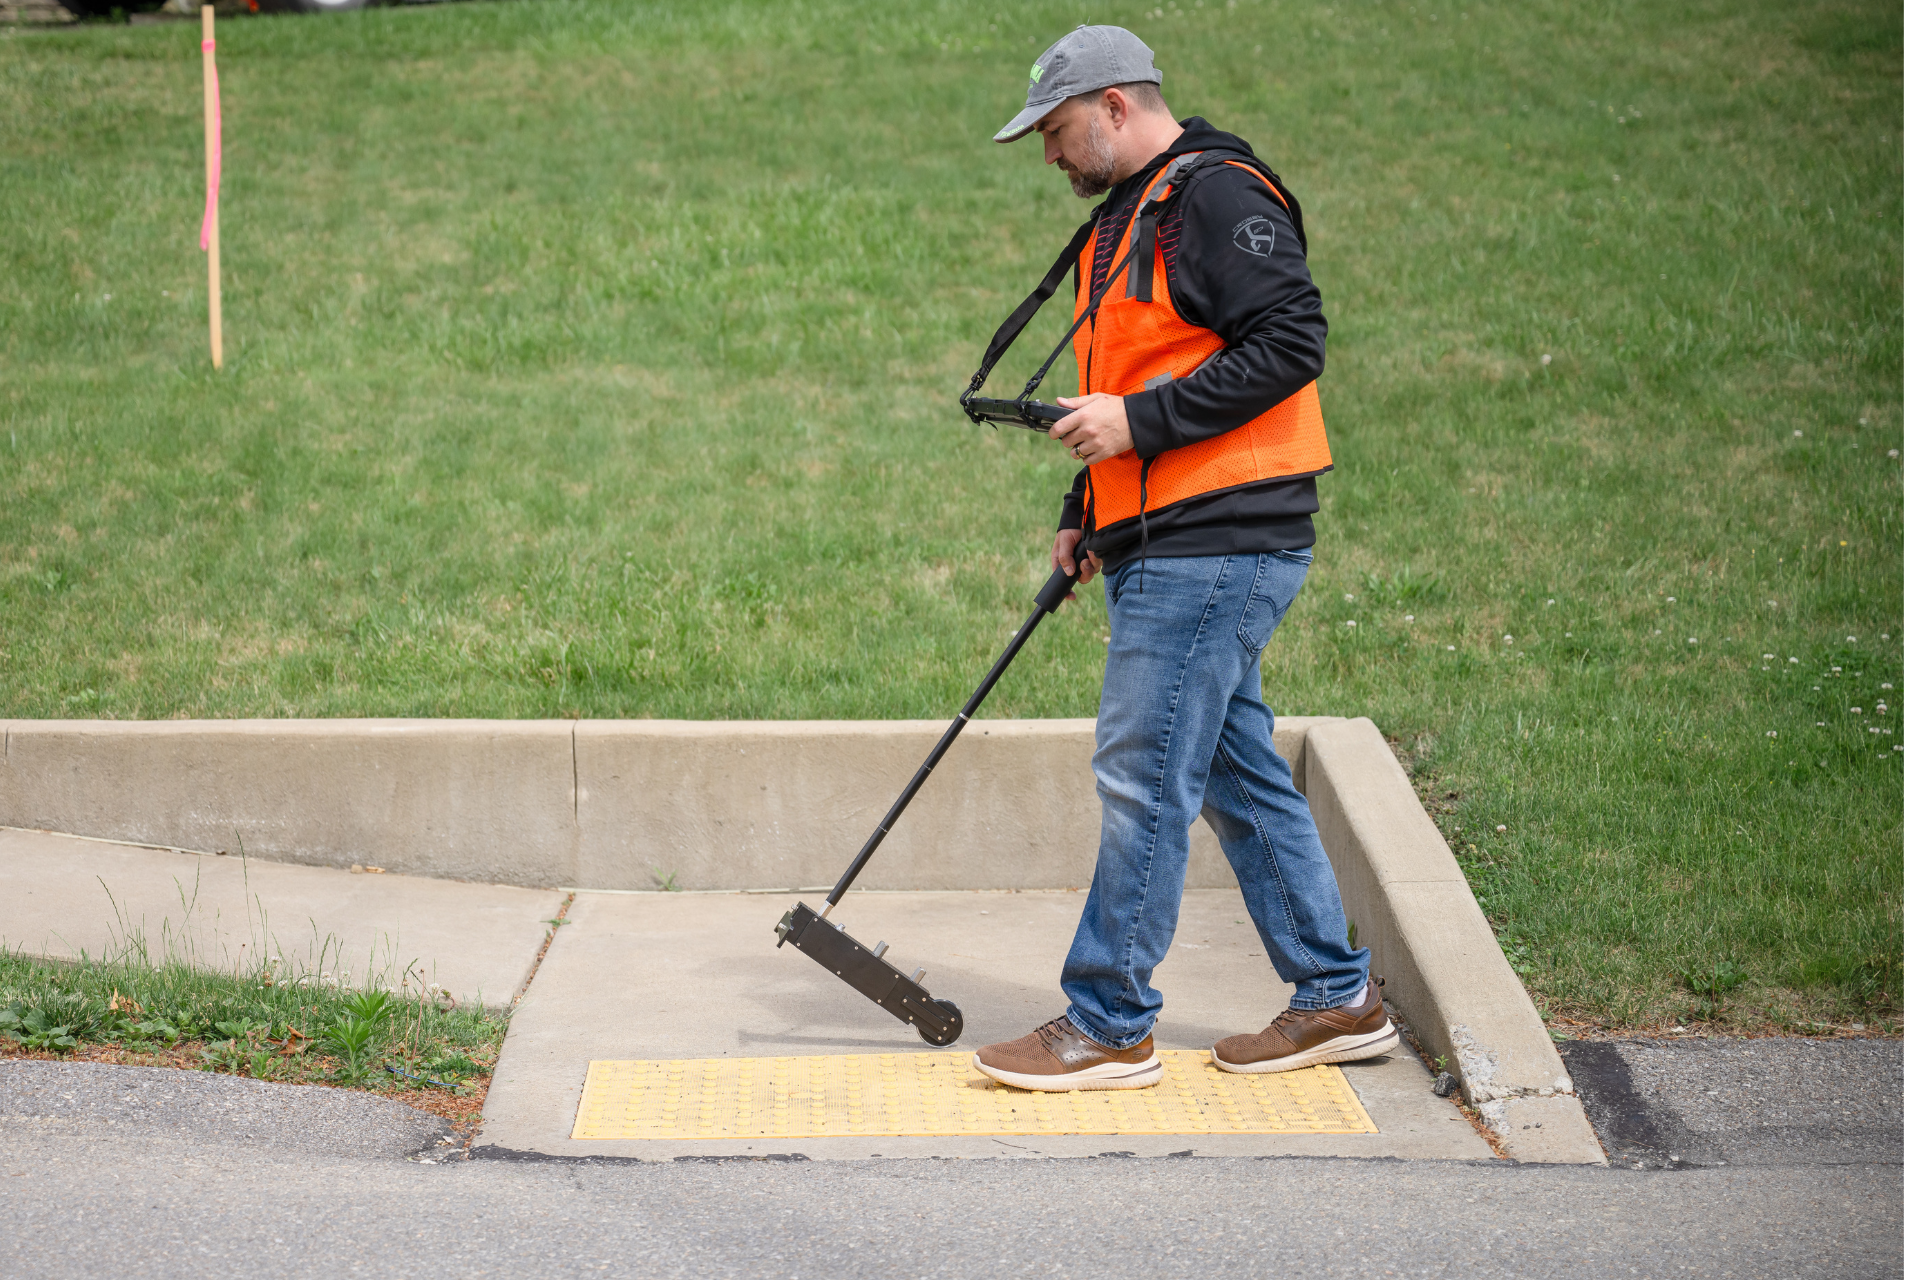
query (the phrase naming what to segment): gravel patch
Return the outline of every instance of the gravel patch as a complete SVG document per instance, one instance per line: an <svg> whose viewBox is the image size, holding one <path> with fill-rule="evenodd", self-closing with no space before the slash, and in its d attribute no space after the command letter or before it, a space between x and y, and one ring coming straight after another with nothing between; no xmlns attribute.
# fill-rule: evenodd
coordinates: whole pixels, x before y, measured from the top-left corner
<svg viewBox="0 0 1920 1280"><path fill-rule="evenodd" d="M21 1134L155 1138L206 1144L251 1143L285 1152L345 1156L407 1156L437 1144L451 1131L442 1119L393 1101L357 1092L316 1086L273 1083L207 1072L89 1063L17 1060L0 1062L0 1127Z"/></svg>

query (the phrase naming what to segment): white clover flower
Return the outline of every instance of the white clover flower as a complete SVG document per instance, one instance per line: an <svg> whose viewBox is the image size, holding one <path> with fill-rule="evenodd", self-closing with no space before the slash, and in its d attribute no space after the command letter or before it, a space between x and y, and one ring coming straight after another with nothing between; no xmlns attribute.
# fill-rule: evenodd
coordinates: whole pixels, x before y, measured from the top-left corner
<svg viewBox="0 0 1920 1280"><path fill-rule="evenodd" d="M1851 714L1862 714L1862 708L1858 707L1853 707L1849 709Z"/></svg>
<svg viewBox="0 0 1920 1280"><path fill-rule="evenodd" d="M1778 735L1776 731L1767 731L1766 736L1770 738L1777 738Z"/></svg>
<svg viewBox="0 0 1920 1280"><path fill-rule="evenodd" d="M1446 651L1451 652L1456 652L1456 646L1452 645L1446 645Z"/></svg>
<svg viewBox="0 0 1920 1280"><path fill-rule="evenodd" d="M1903 751L1903 744L1894 744L1891 750L1898 751Z"/></svg>
<svg viewBox="0 0 1920 1280"><path fill-rule="evenodd" d="M1357 626L1357 621L1351 619L1346 621L1345 625L1350 628Z"/></svg>
<svg viewBox="0 0 1920 1280"><path fill-rule="evenodd" d="M1838 666L1834 666L1830 668L1831 673L1839 674L1843 674L1843 668Z"/></svg>
<svg viewBox="0 0 1920 1280"><path fill-rule="evenodd" d="M1505 833L1508 828L1503 824L1497 824L1495 828L1496 833Z"/></svg>
<svg viewBox="0 0 1920 1280"><path fill-rule="evenodd" d="M1503 635L1503 642L1509 645L1513 643L1513 638L1511 634Z"/></svg>
<svg viewBox="0 0 1920 1280"><path fill-rule="evenodd" d="M1550 365L1552 360L1551 354L1543 353L1540 359L1540 362L1543 367Z"/></svg>
<svg viewBox="0 0 1920 1280"><path fill-rule="evenodd" d="M1762 655L1764 660L1770 661L1774 659L1775 655L1769 653Z"/></svg>
<svg viewBox="0 0 1920 1280"><path fill-rule="evenodd" d="M1549 606L1553 606L1557 603L1555 599L1550 598L1545 602Z"/></svg>
<svg viewBox="0 0 1920 1280"><path fill-rule="evenodd" d="M1882 702L1877 704L1876 709L1877 713L1884 714L1888 711L1888 704Z"/></svg>
<svg viewBox="0 0 1920 1280"><path fill-rule="evenodd" d="M1671 603L1676 602L1676 598L1672 596L1666 597L1666 602Z"/></svg>
<svg viewBox="0 0 1920 1280"><path fill-rule="evenodd" d="M1698 639L1696 638L1690 637L1687 642L1687 643L1691 645L1698 644Z"/></svg>
<svg viewBox="0 0 1920 1280"><path fill-rule="evenodd" d="M1894 686L1890 683L1882 683L1880 687L1885 690L1891 690Z"/></svg>
<svg viewBox="0 0 1920 1280"><path fill-rule="evenodd" d="M1825 722L1816 722L1816 727L1827 727Z"/></svg>
<svg viewBox="0 0 1920 1280"><path fill-rule="evenodd" d="M1789 657L1787 660L1789 664L1798 664L1800 660L1796 657Z"/></svg>
<svg viewBox="0 0 1920 1280"><path fill-rule="evenodd" d="M1415 615L1404 615L1404 621L1411 624L1415 619Z"/></svg>
<svg viewBox="0 0 1920 1280"><path fill-rule="evenodd" d="M1848 642L1857 642L1857 637L1850 635L1846 637Z"/></svg>
<svg viewBox="0 0 1920 1280"><path fill-rule="evenodd" d="M1663 630L1657 629L1653 631L1653 635L1658 636L1664 633L1661 631Z"/></svg>
<svg viewBox="0 0 1920 1280"><path fill-rule="evenodd" d="M1897 449L1889 449L1887 456L1890 458L1897 459L1900 455L1900 451Z"/></svg>
<svg viewBox="0 0 1920 1280"><path fill-rule="evenodd" d="M1347 593L1344 597L1345 601L1352 602L1356 597L1351 593Z"/></svg>
<svg viewBox="0 0 1920 1280"><path fill-rule="evenodd" d="M1569 633L1564 633L1564 638L1573 638L1573 633L1567 632Z"/></svg>

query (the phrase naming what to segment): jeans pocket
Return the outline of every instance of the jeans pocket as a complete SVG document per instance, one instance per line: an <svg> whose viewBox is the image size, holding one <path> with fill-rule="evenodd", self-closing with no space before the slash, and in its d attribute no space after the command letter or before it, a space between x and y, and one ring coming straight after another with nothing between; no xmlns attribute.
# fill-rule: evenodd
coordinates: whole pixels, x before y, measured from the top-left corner
<svg viewBox="0 0 1920 1280"><path fill-rule="evenodd" d="M1312 558L1310 550L1266 552L1259 555L1255 576L1238 630L1239 638L1250 654L1256 657L1263 651L1300 588Z"/></svg>

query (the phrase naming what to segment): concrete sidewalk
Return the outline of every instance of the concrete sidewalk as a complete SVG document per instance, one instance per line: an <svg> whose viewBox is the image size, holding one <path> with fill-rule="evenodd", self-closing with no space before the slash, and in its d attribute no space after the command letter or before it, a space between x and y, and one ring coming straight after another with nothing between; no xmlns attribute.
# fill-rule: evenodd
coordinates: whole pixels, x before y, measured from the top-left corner
<svg viewBox="0 0 1920 1280"><path fill-rule="evenodd" d="M940 722L794 722L277 720L188 722L0 721L0 822L207 851L229 848L333 870L369 860L417 875L588 891L651 892L657 880L723 894L831 883L943 727ZM1599 1163L1606 1159L1529 994L1512 969L1462 872L1385 739L1370 719L1277 719L1273 734L1314 814L1346 911L1406 1027L1458 1077L1463 1095L1509 1155L1522 1161ZM1093 720L974 721L890 836L886 853L860 882L863 891L1070 891L1090 883L1100 810L1089 772ZM1187 888L1232 890L1235 881L1209 829L1196 823Z"/></svg>
<svg viewBox="0 0 1920 1280"><path fill-rule="evenodd" d="M1095 1155L1123 1148L1140 1154L1326 1155L1481 1160L1493 1155L1452 1103L1432 1096L1430 1074L1407 1049L1344 1070L1381 1133L1374 1135L928 1137L577 1141L570 1137L589 1061L597 1060L924 1052L918 1033L878 1011L807 957L776 945L772 929L793 898L774 894L581 894L513 1020L488 1098L476 1155L666 1158L803 1154L813 1159L909 1156L977 1157ZM925 965L931 992L959 1004L968 1021L956 1051L1021 1035L1064 1010L1057 977L1085 896L1072 892L851 893L834 917L861 941L891 943L888 958L906 970ZM1235 890L1188 890L1174 947L1154 979L1168 1003L1155 1037L1158 1047L1204 1049L1224 1035L1258 1029L1285 1007L1291 989L1274 976Z"/></svg>
<svg viewBox="0 0 1920 1280"><path fill-rule="evenodd" d="M523 986L564 895L559 892L384 874L362 874L223 856L202 855L15 829L0 829L0 946L34 955L66 959L114 954L137 940L153 960L171 954L217 970L252 965L263 953L283 956L287 972L346 972L356 984L375 978L395 987L410 967L423 984L437 983L461 998L503 1008Z"/></svg>
<svg viewBox="0 0 1920 1280"><path fill-rule="evenodd" d="M800 1153L811 1157L1096 1155L1100 1153L1354 1156L1485 1161L1493 1154L1451 1102L1432 1096L1428 1072L1407 1049L1344 1070L1379 1134L922 1137L575 1141L571 1136L589 1063L595 1060L922 1052L926 1047L913 1030L878 1011L803 954L775 947L773 928L793 897L758 893L579 893L514 1013L489 1094L475 1153L500 1157L676 1158ZM53 958L110 953L131 937L218 968L247 964L263 950L290 963L393 982L407 967L459 993L502 1006L527 980L563 893L251 861L0 829L0 944ZM909 969L925 965L931 991L960 1005L969 1021L955 1051L1021 1035L1063 1011L1057 976L1085 897L1081 892L854 892L834 918L867 943L892 942L889 958ZM1286 1005L1291 990L1273 974L1235 890L1188 890L1176 941L1155 979L1168 1001L1155 1041L1164 1048L1205 1049L1221 1036L1258 1029Z"/></svg>

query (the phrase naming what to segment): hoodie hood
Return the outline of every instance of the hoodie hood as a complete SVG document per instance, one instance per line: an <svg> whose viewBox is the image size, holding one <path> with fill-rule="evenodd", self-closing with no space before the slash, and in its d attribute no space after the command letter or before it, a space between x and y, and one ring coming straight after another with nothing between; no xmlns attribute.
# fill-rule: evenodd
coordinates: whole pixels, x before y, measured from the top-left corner
<svg viewBox="0 0 1920 1280"><path fill-rule="evenodd" d="M1138 200L1141 188L1147 177L1180 155L1204 151L1226 152L1254 167L1280 190L1304 254L1306 247L1306 236L1299 202L1270 168L1255 155L1250 145L1242 138L1214 127L1202 117L1194 116L1181 121L1182 133L1171 146L1147 163L1143 169L1111 192L1102 211L1103 218L1119 207L1130 205Z"/></svg>

